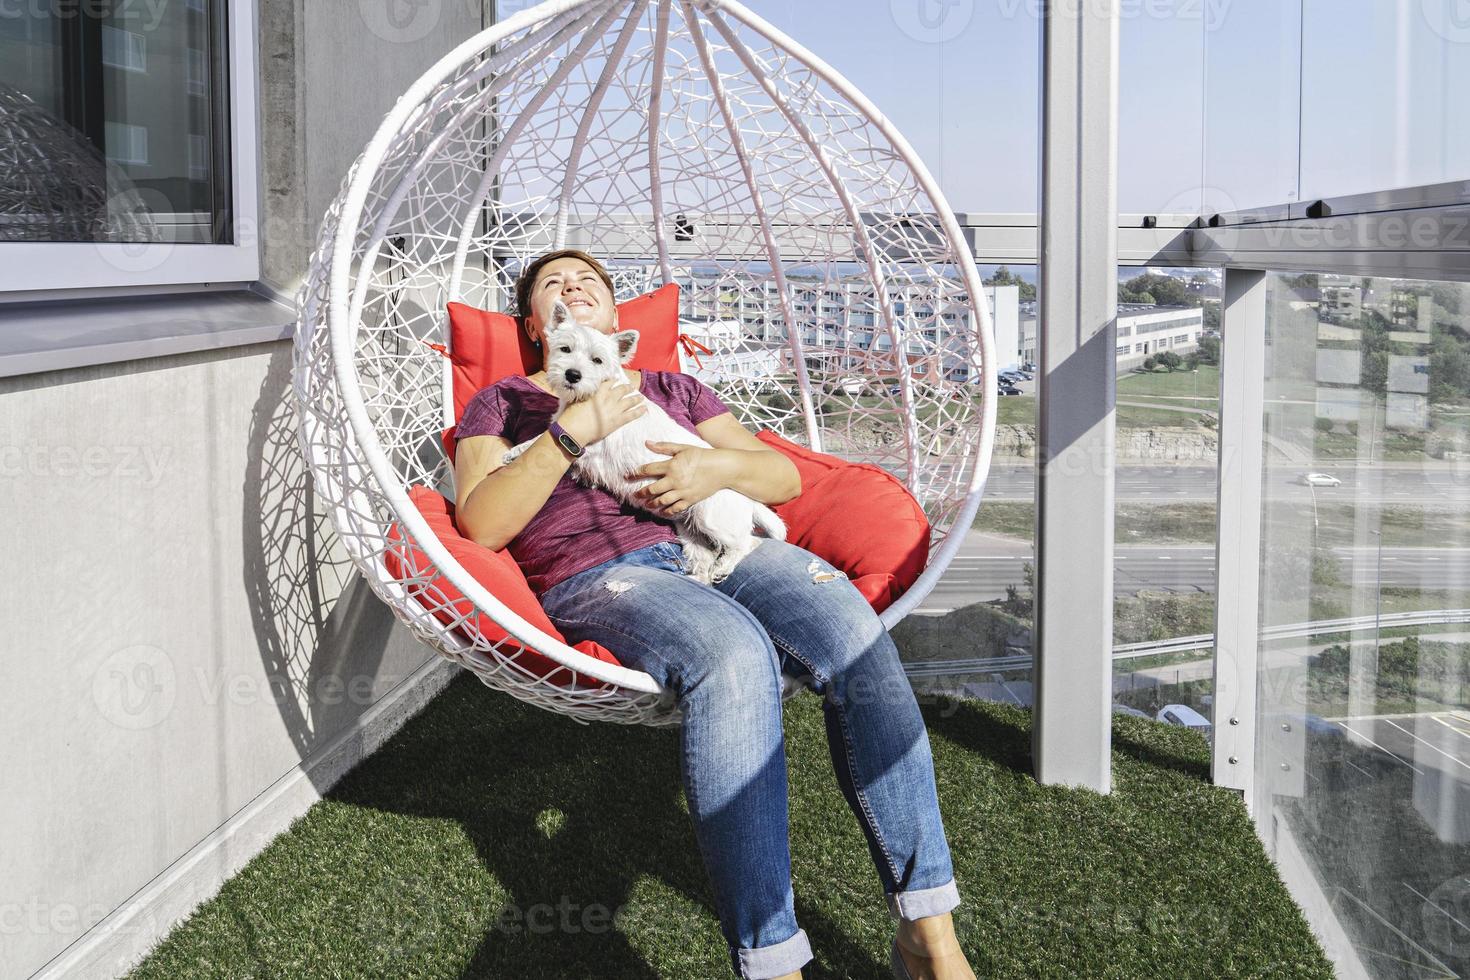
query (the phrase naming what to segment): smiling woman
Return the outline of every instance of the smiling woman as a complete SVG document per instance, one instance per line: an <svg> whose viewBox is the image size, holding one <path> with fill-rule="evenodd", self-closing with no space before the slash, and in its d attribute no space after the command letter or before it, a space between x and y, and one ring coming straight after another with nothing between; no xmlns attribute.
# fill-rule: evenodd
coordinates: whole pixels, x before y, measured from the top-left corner
<svg viewBox="0 0 1470 980"><path fill-rule="evenodd" d="M764 504L782 503L800 493L800 477L789 458L754 438L708 385L680 372L623 370L624 384L606 382L590 398L570 404L556 421L581 447L589 447L648 410L643 399L651 399L709 446L662 442L657 450L670 458L646 465L642 474L656 478L645 490L646 503L656 514L625 506L604 490L579 486L567 474L574 458L549 430L551 414L559 407L544 366L531 375L507 377L479 392L467 407L456 432L457 522L463 534L494 550L508 546L538 593L576 572L635 548L678 539L668 519L726 487ZM618 328L610 276L600 262L584 252L560 249L530 262L516 283L517 303L525 333L539 346L555 302L564 302L577 322L609 335ZM534 439L512 465L501 462L508 449Z"/></svg>
<svg viewBox="0 0 1470 980"><path fill-rule="evenodd" d="M744 977L796 976L813 954L792 907L781 705L786 677L823 694L838 777L870 841L873 857L908 948L949 964L953 976L972 976L952 932L950 912L959 900L938 807L927 734L892 640L870 605L842 572L800 546L767 536L713 585L691 578L696 557L682 548L670 518L727 488L763 503L783 503L802 489L795 465L745 429L711 388L682 372L622 370L621 384L605 377L591 397L568 403L557 421L580 447L568 448L550 422L563 403L552 389L578 383L560 358L550 358L530 376L510 375L476 393L456 429L457 518L461 531L488 548L509 548L548 617L571 644L591 639L674 692L683 716L680 759L683 781L735 968ZM565 316L604 335L618 332L612 280L601 263L586 253L562 249L531 261L515 285L522 327L537 346L562 335L548 328ZM668 458L643 466L647 509L629 507L607 490L573 481L568 471L584 450L647 412L649 400L708 444L649 442L648 448ZM847 690L886 691L882 698L848 698ZM568 377L549 379L547 364L561 364ZM512 445L523 451L511 461L503 460Z"/></svg>

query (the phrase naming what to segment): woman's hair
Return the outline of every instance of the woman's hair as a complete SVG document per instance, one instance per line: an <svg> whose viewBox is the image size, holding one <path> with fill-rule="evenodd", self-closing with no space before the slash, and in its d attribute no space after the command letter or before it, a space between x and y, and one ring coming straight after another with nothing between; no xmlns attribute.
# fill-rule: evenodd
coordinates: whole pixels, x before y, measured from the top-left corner
<svg viewBox="0 0 1470 980"><path fill-rule="evenodd" d="M517 279L514 287L517 313L523 324L531 314L531 292L540 271L544 266L552 261L563 258L576 258L586 263L597 273L612 295L616 292L614 285L609 273L599 261L588 253L577 249L565 248L546 253L532 260L523 270Z"/></svg>

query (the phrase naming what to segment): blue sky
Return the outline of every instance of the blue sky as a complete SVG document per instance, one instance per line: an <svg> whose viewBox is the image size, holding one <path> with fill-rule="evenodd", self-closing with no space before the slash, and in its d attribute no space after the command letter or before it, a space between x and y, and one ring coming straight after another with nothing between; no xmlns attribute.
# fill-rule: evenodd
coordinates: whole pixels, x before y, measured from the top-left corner
<svg viewBox="0 0 1470 980"><path fill-rule="evenodd" d="M1119 206L1125 212L1222 210L1470 177L1470 74L1470 4L1463 0L1121 0ZM745 0L746 5L821 55L856 83L902 130L931 167L957 211L1032 212L1036 203L1039 34L1035 0Z"/></svg>

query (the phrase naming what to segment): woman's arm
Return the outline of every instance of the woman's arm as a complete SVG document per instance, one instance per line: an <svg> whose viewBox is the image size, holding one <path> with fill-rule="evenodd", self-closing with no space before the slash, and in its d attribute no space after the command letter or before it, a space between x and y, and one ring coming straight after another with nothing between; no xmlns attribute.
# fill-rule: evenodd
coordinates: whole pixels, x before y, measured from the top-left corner
<svg viewBox="0 0 1470 980"><path fill-rule="evenodd" d="M523 529L539 511L571 464L571 457L544 431L522 455L510 464L502 464L501 459L512 443L502 437L490 435L465 437L456 446L457 527L464 536L487 548L500 550Z"/></svg>
<svg viewBox="0 0 1470 980"><path fill-rule="evenodd" d="M737 421L732 413L725 412L696 425L696 432L716 449L711 454L720 484L766 504L780 504L801 494L800 472L787 456L763 443Z"/></svg>

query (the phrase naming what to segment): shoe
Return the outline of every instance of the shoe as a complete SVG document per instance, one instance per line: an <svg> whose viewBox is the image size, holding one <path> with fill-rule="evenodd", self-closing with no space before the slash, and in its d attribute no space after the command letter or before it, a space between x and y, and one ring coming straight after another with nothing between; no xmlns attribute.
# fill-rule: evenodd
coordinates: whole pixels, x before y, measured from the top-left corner
<svg viewBox="0 0 1470 980"><path fill-rule="evenodd" d="M890 964L895 980L914 980L913 976L907 967L901 956L897 937L895 937L890 948Z"/></svg>

